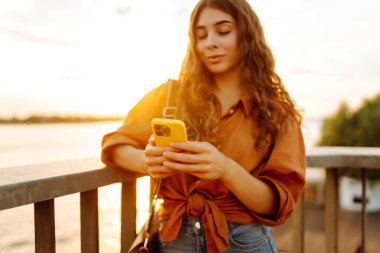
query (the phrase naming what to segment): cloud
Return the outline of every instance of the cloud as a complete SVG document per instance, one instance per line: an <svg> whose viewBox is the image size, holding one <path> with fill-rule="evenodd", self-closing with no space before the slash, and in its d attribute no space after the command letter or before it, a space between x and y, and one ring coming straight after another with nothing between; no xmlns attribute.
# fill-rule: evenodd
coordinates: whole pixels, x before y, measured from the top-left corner
<svg viewBox="0 0 380 253"><path fill-rule="evenodd" d="M45 35L41 35L33 34L32 32L24 31L16 29L8 28L4 28L0 27L0 34L6 35L22 41L32 43L39 44L43 46L65 46L72 47L79 46L78 44L74 42Z"/></svg>

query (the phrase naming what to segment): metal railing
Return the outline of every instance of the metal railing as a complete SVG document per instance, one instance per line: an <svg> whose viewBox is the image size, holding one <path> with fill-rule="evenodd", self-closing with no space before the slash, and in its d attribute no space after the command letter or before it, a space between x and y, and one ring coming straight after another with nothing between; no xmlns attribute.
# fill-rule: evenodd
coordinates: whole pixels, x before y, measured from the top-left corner
<svg viewBox="0 0 380 253"><path fill-rule="evenodd" d="M88 159L0 169L0 211L28 204L34 204L35 248L35 253L50 253L55 252L55 232L54 199L63 196L75 193L80 193L81 248L81 252L99 252L98 194L98 188L115 183L122 183L121 194L121 252L126 252L135 235L136 227L136 179L141 175L125 172L111 168L106 168L99 159ZM311 149L307 153L307 167L313 167L326 168L325 197L326 253L338 252L337 212L338 208L338 170L346 168L361 168L363 177L362 183L363 187L362 206L362 252L365 252L366 222L366 197L366 170L380 168L380 148L323 147ZM294 215L293 246L293 252L304 252L304 200L298 202Z"/></svg>

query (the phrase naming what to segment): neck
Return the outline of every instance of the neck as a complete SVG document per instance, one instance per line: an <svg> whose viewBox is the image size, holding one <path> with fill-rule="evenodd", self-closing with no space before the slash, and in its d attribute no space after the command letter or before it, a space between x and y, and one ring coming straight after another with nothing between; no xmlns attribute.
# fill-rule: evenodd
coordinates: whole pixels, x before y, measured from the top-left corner
<svg viewBox="0 0 380 253"><path fill-rule="evenodd" d="M215 75L214 76L214 81L216 85L216 88L215 93L218 94L228 94L234 96L240 96L244 91L244 89L241 80L241 75L240 71L229 71L231 72Z"/></svg>
<svg viewBox="0 0 380 253"><path fill-rule="evenodd" d="M242 96L244 92L244 87L242 84L240 71L235 71L233 72L225 73L222 75L214 75L214 81L216 85L215 94L220 102L221 108L221 116L225 115L230 109Z"/></svg>

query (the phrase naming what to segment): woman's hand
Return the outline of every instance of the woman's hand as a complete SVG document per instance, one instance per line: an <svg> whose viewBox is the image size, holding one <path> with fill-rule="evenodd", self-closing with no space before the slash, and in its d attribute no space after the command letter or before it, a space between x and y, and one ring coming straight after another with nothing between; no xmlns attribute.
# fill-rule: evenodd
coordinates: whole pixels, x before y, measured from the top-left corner
<svg viewBox="0 0 380 253"><path fill-rule="evenodd" d="M145 159L145 169L146 171L151 177L156 178L164 178L172 175L178 172L176 171L171 169L162 165L168 159L163 156L163 152L170 151L174 151L174 149L169 147L156 147L155 144L155 140L153 135L151 135L149 139L149 141L144 151Z"/></svg>
<svg viewBox="0 0 380 253"><path fill-rule="evenodd" d="M170 146L173 150L165 150L163 153L163 157L167 159L162 162L164 166L172 171L180 171L188 173L201 179L210 180L215 180L219 179L223 180L228 174L230 166L231 159L228 158L208 142L173 142ZM176 150L181 150L181 152L177 152Z"/></svg>
<svg viewBox="0 0 380 253"><path fill-rule="evenodd" d="M246 206L251 210L261 214L269 215L273 215L276 210L277 196L270 185L253 176L235 161L227 157L219 151L214 146L207 142L174 142L169 146L174 149L164 151L163 155L166 159L163 163L164 166L172 171L180 171L188 173L204 180L219 180Z"/></svg>

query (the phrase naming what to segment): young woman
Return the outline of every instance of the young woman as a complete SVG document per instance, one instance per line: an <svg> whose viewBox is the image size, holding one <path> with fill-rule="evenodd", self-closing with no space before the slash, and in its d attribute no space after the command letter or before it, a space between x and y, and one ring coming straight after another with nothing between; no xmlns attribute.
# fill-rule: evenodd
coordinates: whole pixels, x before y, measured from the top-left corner
<svg viewBox="0 0 380 253"><path fill-rule="evenodd" d="M246 0L201 0L194 9L190 21L188 50L179 77L173 87L176 91L176 118L183 120L187 126L189 142L173 142L169 147L156 147L150 128L151 119L162 115L168 94L169 84L165 83L149 93L131 110L120 128L104 137L102 159L108 165L126 170L149 174L154 178L162 178L160 196L163 200L159 215L163 225L160 234L160 252L277 252L269 226L285 223L304 187L305 181L305 153L302 135L300 130L301 118L281 80L274 70L274 60L266 41L258 18Z"/></svg>

